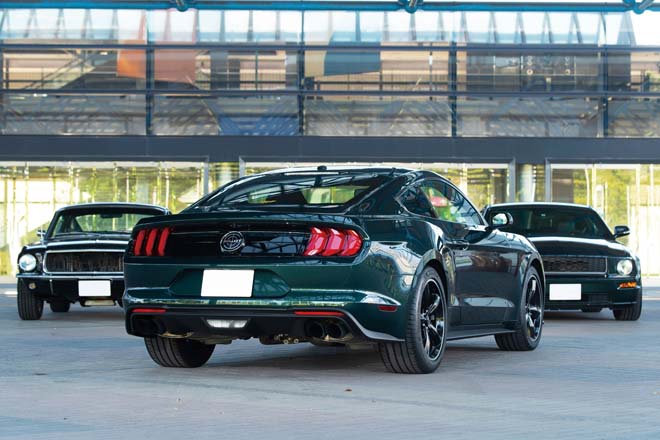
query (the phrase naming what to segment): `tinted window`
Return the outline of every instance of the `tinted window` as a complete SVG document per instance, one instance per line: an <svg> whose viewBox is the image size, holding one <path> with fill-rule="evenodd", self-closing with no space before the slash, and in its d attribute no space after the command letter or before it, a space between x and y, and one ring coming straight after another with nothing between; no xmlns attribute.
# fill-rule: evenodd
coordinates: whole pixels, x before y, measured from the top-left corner
<svg viewBox="0 0 660 440"><path fill-rule="evenodd" d="M95 233L110 233L129 234L137 222L143 218L150 217L156 214L141 212L128 212L122 211L110 210L108 211L98 212L82 211L64 212L58 216L52 229L50 237L58 237L68 235L75 235Z"/></svg>
<svg viewBox="0 0 660 440"><path fill-rule="evenodd" d="M501 228L503 230L529 236L550 235L591 238L610 238L611 234L608 228L597 213L588 209L577 209L562 207L516 207L499 210L495 209L488 212L489 219L500 212L507 212L511 214L514 220L513 225Z"/></svg>
<svg viewBox="0 0 660 440"><path fill-rule="evenodd" d="M472 225L479 225L482 223L480 215L461 193L448 183L437 181L427 181L420 185L412 188L404 192L401 197L401 203L411 212L417 214L430 216L451 222Z"/></svg>
<svg viewBox="0 0 660 440"><path fill-rule="evenodd" d="M335 207L349 204L361 198L387 181L387 177L381 174L363 173L296 173L277 175L269 175L254 179L248 179L225 188L195 206L210 209L224 207L255 206L264 207L309 206L318 206Z"/></svg>

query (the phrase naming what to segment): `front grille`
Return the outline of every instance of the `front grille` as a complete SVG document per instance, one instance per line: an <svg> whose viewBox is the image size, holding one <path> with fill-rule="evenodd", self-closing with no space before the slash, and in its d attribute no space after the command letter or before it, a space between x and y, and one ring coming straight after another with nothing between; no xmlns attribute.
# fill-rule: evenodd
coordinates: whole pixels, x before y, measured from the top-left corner
<svg viewBox="0 0 660 440"><path fill-rule="evenodd" d="M123 272L123 251L107 252L64 252L46 253L44 265L45 271L49 273L73 273L96 272Z"/></svg>
<svg viewBox="0 0 660 440"><path fill-rule="evenodd" d="M565 274L605 274L607 270L607 259L604 257L578 256L543 256L544 269L546 273Z"/></svg>

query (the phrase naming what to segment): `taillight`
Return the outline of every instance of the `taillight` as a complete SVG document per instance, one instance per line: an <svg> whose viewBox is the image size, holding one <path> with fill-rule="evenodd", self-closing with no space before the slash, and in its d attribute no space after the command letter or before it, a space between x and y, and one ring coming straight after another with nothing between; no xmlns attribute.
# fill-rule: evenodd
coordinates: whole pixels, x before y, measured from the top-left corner
<svg viewBox="0 0 660 440"><path fill-rule="evenodd" d="M136 256L165 256L165 252L167 241L172 230L169 226L162 228L143 229L139 231L133 243L132 253Z"/></svg>
<svg viewBox="0 0 660 440"><path fill-rule="evenodd" d="M345 230L333 228L326 228L312 227L310 231L310 237L306 248L303 255L308 256L353 256L357 254L361 248L362 244L362 240L359 234L355 230L347 229Z"/></svg>

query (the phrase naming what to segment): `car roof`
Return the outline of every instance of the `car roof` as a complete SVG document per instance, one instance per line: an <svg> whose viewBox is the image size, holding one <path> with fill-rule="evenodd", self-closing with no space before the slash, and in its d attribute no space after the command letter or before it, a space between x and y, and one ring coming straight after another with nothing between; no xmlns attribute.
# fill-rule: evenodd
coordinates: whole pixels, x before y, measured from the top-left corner
<svg viewBox="0 0 660 440"><path fill-rule="evenodd" d="M490 205L485 208L488 209L500 208L515 207L526 207L530 208L543 207L549 207L547 208L558 207L572 208L592 210L594 209L591 206L587 205L571 203L553 202L511 202L507 203L502 203Z"/></svg>
<svg viewBox="0 0 660 440"><path fill-rule="evenodd" d="M57 213L72 210L95 208L130 208L147 209L151 209L165 213L170 211L167 208L157 205L141 203L123 202L94 202L92 203L84 203L66 206L61 208L56 211Z"/></svg>
<svg viewBox="0 0 660 440"><path fill-rule="evenodd" d="M393 167L375 166L371 167L359 166L319 166L315 167L296 167L272 170L262 172L253 176L264 175L281 175L301 173L314 173L333 172L337 173L362 172L397 175L406 174L415 170L399 167Z"/></svg>

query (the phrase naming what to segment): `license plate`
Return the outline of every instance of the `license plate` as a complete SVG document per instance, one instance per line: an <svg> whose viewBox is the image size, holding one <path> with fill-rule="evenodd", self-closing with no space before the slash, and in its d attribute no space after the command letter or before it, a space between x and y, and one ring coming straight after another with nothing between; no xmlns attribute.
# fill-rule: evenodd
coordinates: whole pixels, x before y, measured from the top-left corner
<svg viewBox="0 0 660 440"><path fill-rule="evenodd" d="M581 284L551 284L550 287L550 295L549 293L550 300L581 300L582 294L582 289Z"/></svg>
<svg viewBox="0 0 660 440"><path fill-rule="evenodd" d="M111 297L111 284L110 280L79 280L78 285L78 292L79 296L84 297Z"/></svg>
<svg viewBox="0 0 660 440"><path fill-rule="evenodd" d="M254 276L254 270L204 270L201 292L201 297L219 297L242 298L247 298L252 296L252 292Z"/></svg>

